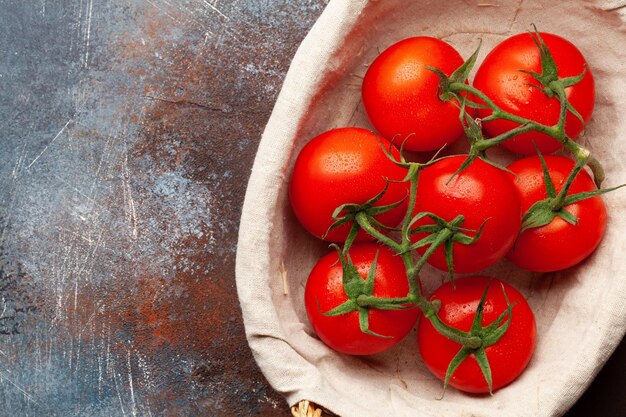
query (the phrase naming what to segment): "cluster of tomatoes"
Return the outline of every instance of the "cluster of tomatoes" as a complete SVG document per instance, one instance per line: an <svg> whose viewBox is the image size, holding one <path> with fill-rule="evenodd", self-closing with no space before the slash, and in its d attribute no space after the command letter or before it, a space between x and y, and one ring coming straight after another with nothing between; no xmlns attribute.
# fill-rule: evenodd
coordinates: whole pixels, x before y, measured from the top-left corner
<svg viewBox="0 0 626 417"><path fill-rule="evenodd" d="M356 127L335 128L310 140L297 156L290 183L290 201L297 218L307 231L335 247L311 270L305 289L305 306L311 325L321 340L339 352L355 355L373 355L390 348L406 336L421 316L418 332L418 348L427 367L446 384L468 392L490 392L511 382L523 371L532 356L536 339L535 318L524 296L506 282L476 274L506 257L514 265L530 271L545 272L570 268L590 255L600 243L606 225L606 210L592 176L583 168L589 159L587 150L573 142L590 119L594 103L594 80L585 59L573 44L559 36L536 32L512 36L494 48L481 63L471 85L467 79L476 54L467 63L449 43L428 36L403 39L380 54L370 65L362 83L362 102L374 130ZM448 281L427 298L423 295L418 273L425 263L443 271L471 275ZM406 152L433 152L465 136L471 140L471 149L466 155L436 155L424 163L411 161ZM505 168L487 159L486 149L497 144L522 157ZM576 158L549 154L564 147Z"/></svg>

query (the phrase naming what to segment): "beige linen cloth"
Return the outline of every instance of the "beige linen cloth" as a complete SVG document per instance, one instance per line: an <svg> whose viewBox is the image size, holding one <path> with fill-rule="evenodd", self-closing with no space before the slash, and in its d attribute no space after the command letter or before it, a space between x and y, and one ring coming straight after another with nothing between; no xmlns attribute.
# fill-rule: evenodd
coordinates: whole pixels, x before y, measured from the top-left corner
<svg viewBox="0 0 626 417"><path fill-rule="evenodd" d="M334 353L315 337L304 313L303 292L308 273L319 257L328 250L327 245L310 236L298 225L288 204L287 185L295 157L304 144L314 136L333 127L356 126L370 127L360 102L360 83L368 63L381 51L399 39L420 35L436 36L450 42L466 59L483 39L480 61L493 46L508 36L530 30L533 22L542 31L560 34L576 44L588 60L596 81L596 108L585 137L581 140L605 166L608 187L626 182L626 32L623 20L623 1L541 1L471 0L358 1L333 0L309 33L294 58L260 144L248 186L241 221L237 256L236 279L248 341L258 364L271 385L292 404L307 398L344 417L417 416L494 416L557 416L563 414L580 396L621 339L626 331L626 241L621 234L626 230L626 191L620 190L604 196L609 212L607 233L597 252L580 266L555 274L531 274L519 271L504 261L484 272L511 282L525 294L538 319L538 346L529 367L518 380L491 396L468 396L450 388L443 400L438 400L443 385L426 370L418 354L414 331L398 346L385 353L361 359ZM428 269L423 274L425 290L431 291L445 279L445 274Z"/></svg>

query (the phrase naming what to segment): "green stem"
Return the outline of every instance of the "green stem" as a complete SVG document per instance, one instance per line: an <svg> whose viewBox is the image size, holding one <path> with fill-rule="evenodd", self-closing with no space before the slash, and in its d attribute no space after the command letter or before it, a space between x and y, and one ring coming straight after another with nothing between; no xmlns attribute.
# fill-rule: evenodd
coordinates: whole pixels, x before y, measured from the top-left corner
<svg viewBox="0 0 626 417"><path fill-rule="evenodd" d="M567 138L557 124L551 127L507 112L503 110L485 94L481 91L465 83L450 83L450 91L457 93L464 92L480 98L492 111L492 115L487 118L492 119L503 119L522 125L529 125L529 130L533 130L550 136L564 143Z"/></svg>
<svg viewBox="0 0 626 417"><path fill-rule="evenodd" d="M451 237L454 233L449 229L443 229L437 237L437 240L431 244L421 257L416 265L416 271L419 272L423 266L424 266L428 259L434 252L438 247Z"/></svg>
<svg viewBox="0 0 626 417"><path fill-rule="evenodd" d="M571 152L577 159L581 159L586 153L587 163L594 176L594 181L599 188L605 177L604 171L599 161L594 156L588 156L589 152L584 146L580 145L567 136L564 129L567 107L565 92L562 86L554 87L561 104L559 121L553 126L544 125L504 111L485 94L481 91L465 83L449 83L449 90L455 93L466 93L477 97L487 105L492 110L492 114L487 118L492 119L502 119L517 123L521 125L517 134L527 131L536 131L547 135L561 142L567 150ZM479 144L479 150L483 151L504 141L510 138L501 136L485 140Z"/></svg>
<svg viewBox="0 0 626 417"><path fill-rule="evenodd" d="M515 136L534 130L536 128L531 124L527 124L522 125L518 126L495 137L487 139L482 139L476 142L474 146L479 152L483 152L490 148L503 142Z"/></svg>
<svg viewBox="0 0 626 417"><path fill-rule="evenodd" d="M370 307L375 308L382 305L400 305L411 304L415 305L415 301L413 297L408 296L404 297L384 298L371 295L365 295L363 294L358 296L356 301L360 307Z"/></svg>
<svg viewBox="0 0 626 417"><path fill-rule="evenodd" d="M410 179L410 185L409 198L406 215L402 223L401 236L400 252L406 268L410 291L411 294L418 298L422 298L421 287L420 289L418 274L419 270L416 266L411 255L410 247L411 243L410 238L410 231L409 229L416 202L416 198L418 183L418 171L417 169Z"/></svg>
<svg viewBox="0 0 626 417"><path fill-rule="evenodd" d="M601 185L605 178L605 173L603 168L600 162L592 155L588 149L569 138L568 137L564 144L565 148L573 154L577 160L585 159L587 164L593 173L594 181L597 187L600 188Z"/></svg>
<svg viewBox="0 0 626 417"><path fill-rule="evenodd" d="M560 102L560 113L558 122L556 126L559 132L564 139L560 141L564 142L567 137L565 133L565 122L567 114L567 99L564 88L562 83L553 81L549 86L548 91L554 91L557 95Z"/></svg>
<svg viewBox="0 0 626 417"><path fill-rule="evenodd" d="M470 335L469 333L461 331L444 323L437 315L431 304L431 308L426 310L422 309L425 316L439 333L451 340L462 345L472 349L477 349L482 345L482 341L480 337Z"/></svg>
<svg viewBox="0 0 626 417"><path fill-rule="evenodd" d="M586 164L587 158L582 157L577 159L576 164L572 171L568 176L560 191L557 196L550 201L550 209L555 212L563 208L565 199L570 188L574 180L580 171L584 166Z"/></svg>
<svg viewBox="0 0 626 417"><path fill-rule="evenodd" d="M383 244L387 246L392 249L398 253L400 253L402 249L400 245L392 239L374 227L369 221L368 215L364 212L358 212L355 217L355 221L369 234Z"/></svg>

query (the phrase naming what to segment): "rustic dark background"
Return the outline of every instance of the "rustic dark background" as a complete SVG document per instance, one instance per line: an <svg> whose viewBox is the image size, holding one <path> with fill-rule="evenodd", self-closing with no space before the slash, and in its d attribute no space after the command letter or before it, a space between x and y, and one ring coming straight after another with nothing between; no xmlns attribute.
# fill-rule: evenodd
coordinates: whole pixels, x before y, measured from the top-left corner
<svg viewBox="0 0 626 417"><path fill-rule="evenodd" d="M247 180L261 134L295 50L328 1L320 0L54 0L0 0L0 415L117 416L288 416L287 403L267 385L247 346L234 283L234 264L239 218ZM567 417L626 415L626 347L624 342L597 379Z"/></svg>

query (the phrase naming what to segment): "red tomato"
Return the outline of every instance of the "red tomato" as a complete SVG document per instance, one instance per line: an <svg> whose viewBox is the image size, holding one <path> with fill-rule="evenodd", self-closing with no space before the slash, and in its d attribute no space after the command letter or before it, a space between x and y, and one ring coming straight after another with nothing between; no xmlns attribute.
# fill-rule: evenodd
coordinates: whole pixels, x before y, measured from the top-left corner
<svg viewBox="0 0 626 417"><path fill-rule="evenodd" d="M404 179L407 171L393 163L385 154L381 146L389 147L389 143L366 129L349 127L331 130L314 138L302 149L295 163L290 183L289 191L290 201L296 216L305 229L317 237L336 242L345 241L350 225L343 225L332 230L324 237L333 222L332 215L337 207L350 203L363 204L384 190L386 179L398 181ZM405 199L402 204L392 210L376 216L377 221L394 228L402 219L406 211L406 201L409 191L409 183L391 182L385 194L374 206L390 205ZM373 240L365 231L360 231L356 241ZM392 148L395 157L399 156L396 149Z"/></svg>
<svg viewBox="0 0 626 417"><path fill-rule="evenodd" d="M512 246L520 229L521 219L521 212L519 199L513 183L506 172L477 159L469 166L450 180L452 176L465 160L466 156L454 156L442 160L420 172L414 214L421 212L430 212L435 214L449 222L459 215L463 215L465 219L460 227L474 231L462 232L469 236L475 236L475 232L486 221L480 237L473 243L466 245L456 242L453 246L454 271L458 273L470 273L479 271L495 263L506 255ZM428 260L430 264L442 270L447 270L444 248L440 246ZM431 219L423 218L414 226L434 223ZM428 236L423 233L415 233L412 238L416 241ZM421 255L426 251L427 247L417 249Z"/></svg>
<svg viewBox="0 0 626 417"><path fill-rule="evenodd" d="M512 317L509 327L502 337L494 344L485 348L492 374L492 387L494 391L510 383L520 375L530 361L536 342L536 324L534 315L523 295L513 287L494 278L489 288L484 306L482 326L487 326L496 320L499 315L508 308L502 289L502 285L511 304L515 303L512 309ZM463 331L470 331L478 305L490 278L482 276L473 276L456 280L454 290L450 282L444 284L433 293L429 300L441 300L441 308L437 314L444 323ZM421 356L428 369L439 379L444 380L450 362L462 346L437 332L429 320L421 318L418 328L418 345ZM473 353L460 364L450 379L449 384L460 390L473 393L486 393L490 391Z"/></svg>
<svg viewBox="0 0 626 417"><path fill-rule="evenodd" d="M305 290L305 307L310 322L314 330L321 340L334 350L351 355L369 355L382 352L401 341L414 326L419 314L419 309L415 308L404 310L379 310L371 308L369 312L369 330L388 337L380 337L364 333L360 329L358 312L354 311L347 314L336 316L327 316L323 314L342 304L348 299L344 290L342 280L342 268L337 252L332 252L321 258L310 273ZM349 251L351 259L362 278L366 278L377 252L378 254L373 295L380 297L404 297L408 294L409 288L403 260L388 248L372 243L354 244Z"/></svg>
<svg viewBox="0 0 626 417"><path fill-rule="evenodd" d="M439 77L426 67L435 67L449 75L464 63L463 59L455 49L447 43L439 39L428 37L415 37L403 40L389 47L373 61L365 75L362 87L362 97L366 112L375 129L398 146L408 137L404 147L408 150L421 151L435 150L458 139L464 132L459 119L458 101L443 102L438 96Z"/></svg>
<svg viewBox="0 0 626 417"><path fill-rule="evenodd" d="M487 56L477 71L473 84L505 111L547 125L554 125L559 121L560 103L556 97L549 98L542 90L532 86L541 86L539 82L530 75L520 72L522 70L541 73L540 53L533 40L534 34L524 33L510 37L495 47ZM586 123L589 121L594 107L594 82L592 74L582 54L572 43L556 35L541 32L542 38L547 46L558 68L558 76L562 78L580 75L586 69L586 75L578 84L566 88L566 95L570 103L580 114ZM505 142L501 145L516 153L528 155L535 153L534 141L542 153L550 153L561 148L561 143L547 135L534 132L527 132ZM485 130L492 137L512 129L518 124L499 119L482 123ZM581 132L584 126L573 114L568 112L565 127L566 134L574 140ZM483 118L491 114L491 109L479 109L478 116Z"/></svg>
<svg viewBox="0 0 626 417"><path fill-rule="evenodd" d="M536 272L548 272L568 268L580 262L591 254L598 246L604 234L607 216L606 209L601 197L597 196L569 205L563 208L579 220L575 226L556 216L548 225L526 230L520 236L507 258L519 267ZM547 196L541 163L538 155L516 161L508 167L515 175L514 182L518 190L524 214L536 201L544 200ZM557 193L561 190L563 184L575 165L574 161L562 156L553 156L549 155L544 157ZM569 195L598 189L586 171L581 170L574 180L567 194Z"/></svg>

